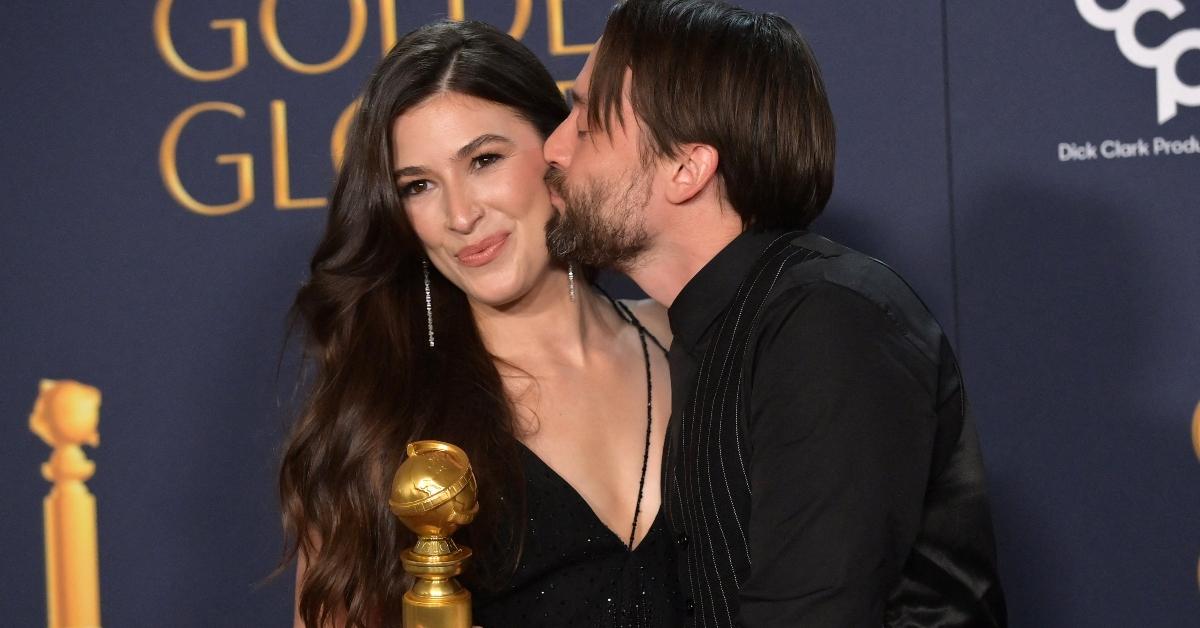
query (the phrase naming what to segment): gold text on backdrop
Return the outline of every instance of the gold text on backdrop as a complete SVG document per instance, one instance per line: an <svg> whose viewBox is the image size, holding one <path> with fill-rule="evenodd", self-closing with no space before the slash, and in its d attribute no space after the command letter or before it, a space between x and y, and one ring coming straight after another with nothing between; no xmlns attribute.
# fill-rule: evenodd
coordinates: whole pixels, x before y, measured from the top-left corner
<svg viewBox="0 0 1200 628"><path fill-rule="evenodd" d="M171 198L188 211L207 216L219 216L235 213L251 205L256 198L253 163L251 152L223 153L216 156L217 165L234 165L236 170L236 198L228 201L201 200L186 188L179 170L179 147L184 130L197 116L209 113L223 113L257 126L264 117L248 114L244 108L230 102L211 100L189 106L170 122L160 144L159 167L164 186ZM303 3L278 0L260 0L258 8L258 29L263 45L277 64L288 72L311 76L331 73L343 67L360 52L367 31L370 11L367 0L347 0L348 20L346 32L338 51L325 61L303 61L295 57L284 44L279 28L279 14L290 9L302 10ZM175 0L157 0L153 14L153 35L157 49L167 66L184 78L203 83L221 82L235 77L250 65L249 27L246 17L227 17L210 21L208 27L215 31L226 31L229 50L229 62L217 69L200 69L185 60L175 45L171 21ZM287 121L288 105L283 99L271 100L265 123L269 125L272 166L273 206L278 210L323 208L326 204L323 197L293 197ZM586 55L595 44L567 43L565 22L567 13L564 0L546 0L547 50L551 56ZM381 48L385 54L397 41L396 0L377 0ZM357 101L346 106L333 123L330 139L330 156L335 170L340 163L347 133ZM507 32L516 39L523 39L532 20L534 0L512 0L512 18ZM465 0L441 0L430 3L445 7L446 15L453 20L468 19L469 2ZM572 80L558 81L560 89L571 87ZM245 137L245 130L230 135Z"/></svg>

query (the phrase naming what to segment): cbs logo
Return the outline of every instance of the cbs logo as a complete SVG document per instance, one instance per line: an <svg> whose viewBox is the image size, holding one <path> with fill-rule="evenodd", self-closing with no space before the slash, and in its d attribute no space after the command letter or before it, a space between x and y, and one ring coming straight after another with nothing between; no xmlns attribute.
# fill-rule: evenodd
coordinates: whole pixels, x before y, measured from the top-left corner
<svg viewBox="0 0 1200 628"><path fill-rule="evenodd" d="M1135 32L1137 23L1145 14L1157 12L1172 20L1187 10L1180 0L1128 0L1118 9L1103 9L1096 0L1075 0L1076 7L1083 18L1096 29L1114 31L1118 47L1124 56L1132 63L1140 67L1156 70L1158 123L1162 125L1176 116L1179 105L1200 106L1200 86L1190 86L1179 78L1177 70L1178 62L1185 53L1195 50L1200 51L1200 29L1193 28L1178 32L1156 48L1147 48L1138 42Z"/></svg>

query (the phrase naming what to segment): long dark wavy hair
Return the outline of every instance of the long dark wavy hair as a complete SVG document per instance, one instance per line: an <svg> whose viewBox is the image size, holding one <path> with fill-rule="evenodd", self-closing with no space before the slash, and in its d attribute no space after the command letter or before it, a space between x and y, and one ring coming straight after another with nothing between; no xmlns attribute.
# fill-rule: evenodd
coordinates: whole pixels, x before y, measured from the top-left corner
<svg viewBox="0 0 1200 628"><path fill-rule="evenodd" d="M327 228L312 258L309 277L296 296L290 319L305 339L304 404L286 445L280 475L283 521L288 537L284 565L303 553L308 568L298 590L298 612L307 625L316 628L344 612L347 626L367 626L398 615L407 580L399 556L414 538L389 512L387 504L391 478L409 441L430 438L456 443L469 454L478 481L481 506L477 520L462 530L464 543L475 550L468 585L491 587L514 565L524 507L515 415L494 359L483 343L464 294L429 265L437 347L428 347L421 243L407 220L392 174L391 130L397 117L436 94L454 92L505 105L547 137L569 112L553 79L528 48L492 27L478 22L440 22L409 33L380 62L365 88L330 200Z"/></svg>

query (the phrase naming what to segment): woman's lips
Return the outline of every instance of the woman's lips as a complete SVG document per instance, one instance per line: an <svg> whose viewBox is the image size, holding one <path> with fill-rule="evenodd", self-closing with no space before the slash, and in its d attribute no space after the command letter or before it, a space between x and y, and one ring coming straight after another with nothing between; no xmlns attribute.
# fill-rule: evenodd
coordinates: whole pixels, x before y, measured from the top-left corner
<svg viewBox="0 0 1200 628"><path fill-rule="evenodd" d="M462 248L455 256L461 264L470 267L477 267L485 265L495 259L500 253L510 234L506 231L486 238L475 244Z"/></svg>

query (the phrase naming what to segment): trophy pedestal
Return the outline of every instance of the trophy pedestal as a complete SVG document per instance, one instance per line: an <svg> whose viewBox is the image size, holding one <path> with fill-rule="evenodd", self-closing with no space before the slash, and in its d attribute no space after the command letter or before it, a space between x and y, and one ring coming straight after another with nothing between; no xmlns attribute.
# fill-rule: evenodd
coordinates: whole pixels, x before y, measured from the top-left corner
<svg viewBox="0 0 1200 628"><path fill-rule="evenodd" d="M403 599L403 628L468 627L472 625L471 606L471 594L453 577L462 572L463 563L471 556L471 550L466 548L456 548L450 539L432 539L425 537L415 550L431 546L453 550L447 554L424 555L412 550L405 551L402 560L406 571L416 577L414 583Z"/></svg>
<svg viewBox="0 0 1200 628"><path fill-rule="evenodd" d="M439 589L436 596L424 595L419 584L405 594L403 601L403 628L440 628L444 626L471 626L471 597L469 592L454 580L428 581L429 589Z"/></svg>

